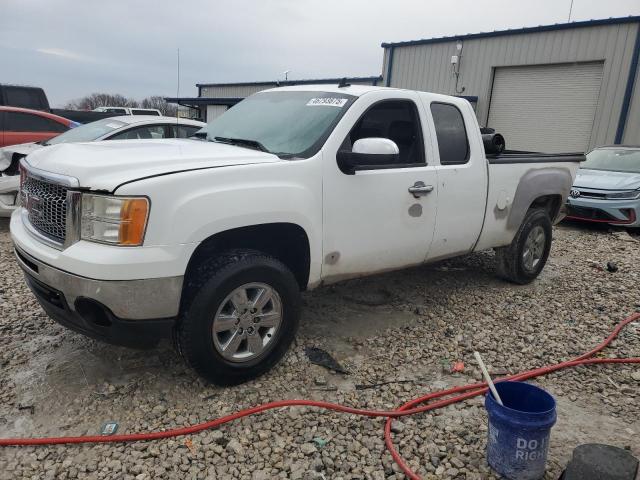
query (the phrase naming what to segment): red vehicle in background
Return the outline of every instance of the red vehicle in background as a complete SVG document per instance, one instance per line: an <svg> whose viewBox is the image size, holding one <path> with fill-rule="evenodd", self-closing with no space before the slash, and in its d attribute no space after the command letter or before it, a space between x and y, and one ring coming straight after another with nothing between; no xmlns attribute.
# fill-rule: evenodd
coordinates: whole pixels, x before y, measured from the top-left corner
<svg viewBox="0 0 640 480"><path fill-rule="evenodd" d="M4 106L0 106L0 147L17 144L47 140L79 125L78 123L48 112L23 108Z"/></svg>

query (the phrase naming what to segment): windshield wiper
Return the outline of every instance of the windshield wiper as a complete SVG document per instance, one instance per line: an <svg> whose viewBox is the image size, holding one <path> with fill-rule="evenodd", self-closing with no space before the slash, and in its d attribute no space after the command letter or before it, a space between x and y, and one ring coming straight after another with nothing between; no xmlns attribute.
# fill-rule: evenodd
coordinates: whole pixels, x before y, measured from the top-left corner
<svg viewBox="0 0 640 480"><path fill-rule="evenodd" d="M269 152L269 150L265 148L263 144L255 140L247 139L236 138L232 138L216 136L214 140L221 143L225 143L233 145L242 146L254 149L265 152Z"/></svg>

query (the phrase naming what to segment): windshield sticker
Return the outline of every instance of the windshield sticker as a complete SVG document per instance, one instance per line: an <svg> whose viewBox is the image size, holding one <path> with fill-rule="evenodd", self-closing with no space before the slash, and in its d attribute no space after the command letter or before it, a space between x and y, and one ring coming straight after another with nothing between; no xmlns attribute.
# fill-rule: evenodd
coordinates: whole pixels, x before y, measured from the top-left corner
<svg viewBox="0 0 640 480"><path fill-rule="evenodd" d="M343 107L347 103L348 99L344 98L324 97L317 98L313 98L308 101L307 106L328 106Z"/></svg>

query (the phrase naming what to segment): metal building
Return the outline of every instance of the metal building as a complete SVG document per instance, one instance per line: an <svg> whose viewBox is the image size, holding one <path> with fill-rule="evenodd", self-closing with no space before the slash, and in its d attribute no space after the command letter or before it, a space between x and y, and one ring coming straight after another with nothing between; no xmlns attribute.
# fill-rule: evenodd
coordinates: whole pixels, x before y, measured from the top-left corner
<svg viewBox="0 0 640 480"><path fill-rule="evenodd" d="M253 82L196 84L198 91L198 97L186 98L166 98L165 100L172 103L177 103L181 105L199 109L199 117L206 121L210 121L225 112L226 110L251 94L264 90L281 86L312 84L337 84L344 78L326 78L322 79L288 80L284 81ZM345 79L348 83L360 85L376 85L381 84L382 76L372 76L370 77L349 77Z"/></svg>
<svg viewBox="0 0 640 480"><path fill-rule="evenodd" d="M383 67L384 85L464 96L474 104L480 125L494 128L505 136L508 149L543 151L585 151L597 145L617 143L640 144L640 84L638 63L640 52L640 16L588 21L393 43L383 43L384 53Z"/></svg>

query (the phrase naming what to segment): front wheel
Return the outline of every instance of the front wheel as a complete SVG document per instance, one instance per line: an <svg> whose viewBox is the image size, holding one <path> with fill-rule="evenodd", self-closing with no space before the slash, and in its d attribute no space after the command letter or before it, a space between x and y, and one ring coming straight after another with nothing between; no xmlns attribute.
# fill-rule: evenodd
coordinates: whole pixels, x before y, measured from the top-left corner
<svg viewBox="0 0 640 480"><path fill-rule="evenodd" d="M495 248L498 275L505 279L518 284L526 284L532 282L540 273L544 267L548 258L552 241L552 227L551 220L547 211L539 208L529 210L526 215L522 224L512 242L508 247Z"/></svg>
<svg viewBox="0 0 640 480"><path fill-rule="evenodd" d="M188 303L178 325L178 340L180 351L185 359L201 376L218 385L234 385L256 377L268 371L284 356L296 333L300 314L300 297L298 284L289 269L277 259L256 251L233 250L223 253L199 266L187 286Z"/></svg>

